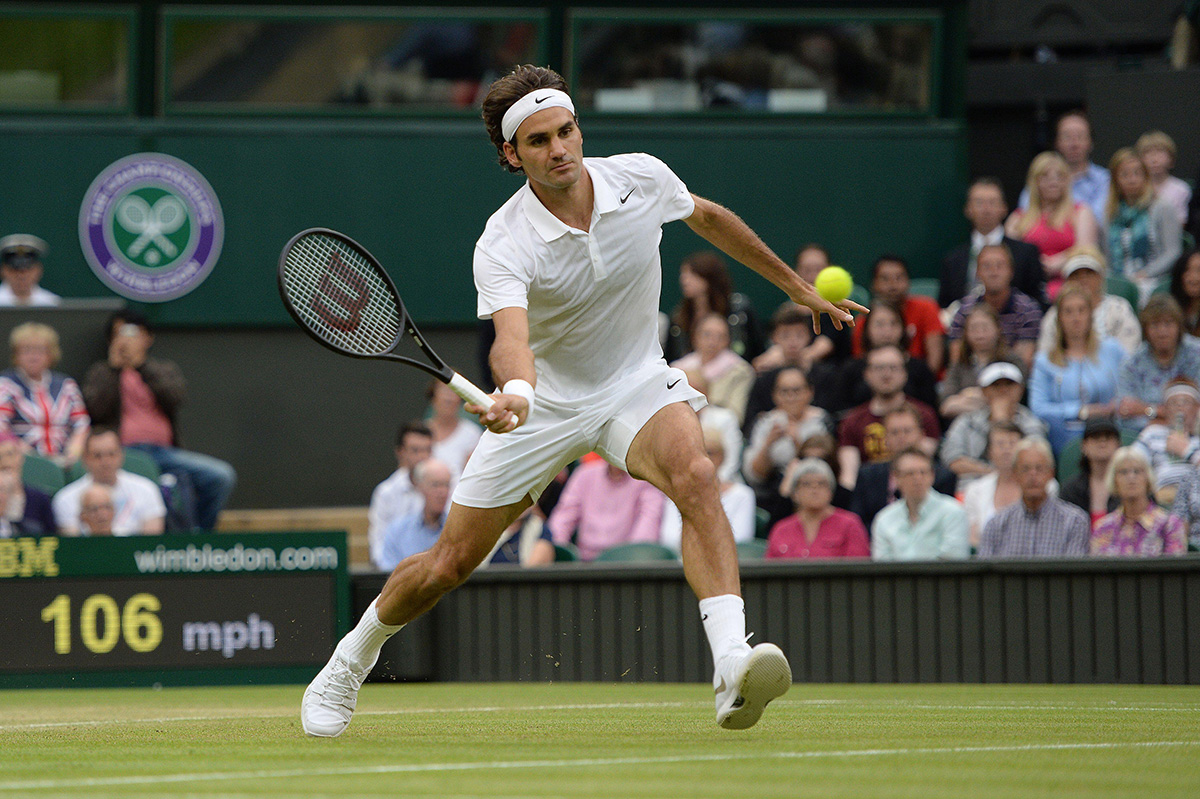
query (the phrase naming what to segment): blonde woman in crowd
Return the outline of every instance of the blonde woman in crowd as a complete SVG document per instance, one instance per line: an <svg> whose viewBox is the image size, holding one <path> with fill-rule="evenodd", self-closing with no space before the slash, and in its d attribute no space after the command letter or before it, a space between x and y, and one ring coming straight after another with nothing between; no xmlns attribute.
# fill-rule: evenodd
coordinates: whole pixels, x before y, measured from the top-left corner
<svg viewBox="0 0 1200 799"><path fill-rule="evenodd" d="M1151 495L1155 481L1155 472L1143 453L1133 446L1120 448L1114 455L1108 469L1107 480L1110 493L1118 498L1119 507L1096 523L1090 539L1090 554L1097 556L1141 557L1184 554L1188 548L1184 521L1155 504Z"/></svg>
<svg viewBox="0 0 1200 799"><path fill-rule="evenodd" d="M1132 148L1121 148L1111 157L1110 168L1112 178L1106 211L1109 220L1107 232L1108 251L1113 269L1138 286L1141 306L1145 304L1149 297L1168 274L1180 255L1182 247L1182 226L1177 214L1166 200L1156 196L1147 168Z"/></svg>
<svg viewBox="0 0 1200 799"><path fill-rule="evenodd" d="M1050 299L1055 298L1063 280L1062 274L1067 252L1073 247L1097 244L1098 224L1094 214L1086 204L1075 201L1072 195L1070 171L1066 161L1058 152L1049 151L1040 154L1033 159L1027 175L1028 208L1014 210L1006 223L1006 231L1009 236L1036 245L1040 251L1047 280L1047 294Z"/></svg>

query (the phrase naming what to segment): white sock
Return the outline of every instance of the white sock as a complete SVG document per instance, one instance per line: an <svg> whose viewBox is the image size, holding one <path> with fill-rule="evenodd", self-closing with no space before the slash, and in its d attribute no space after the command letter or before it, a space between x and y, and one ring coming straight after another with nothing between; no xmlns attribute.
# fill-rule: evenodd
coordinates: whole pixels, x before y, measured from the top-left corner
<svg viewBox="0 0 1200 799"><path fill-rule="evenodd" d="M405 625L386 625L379 620L376 610L377 599L372 601L355 628L341 640L336 649L336 653L346 660L354 671L365 671L373 666L384 643Z"/></svg>
<svg viewBox="0 0 1200 799"><path fill-rule="evenodd" d="M711 597L700 600L699 605L702 621L713 654L714 664L719 663L722 657L731 652L741 648L749 649L746 643L744 603L742 597L730 594Z"/></svg>

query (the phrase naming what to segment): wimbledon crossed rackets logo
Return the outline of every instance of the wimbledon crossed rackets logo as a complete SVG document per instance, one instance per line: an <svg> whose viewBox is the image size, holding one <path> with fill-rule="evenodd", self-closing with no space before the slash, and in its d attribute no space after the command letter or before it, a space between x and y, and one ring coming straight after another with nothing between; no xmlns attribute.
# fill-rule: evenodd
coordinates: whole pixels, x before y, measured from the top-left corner
<svg viewBox="0 0 1200 799"><path fill-rule="evenodd" d="M330 260L329 271L322 275L317 288L310 301L310 307L323 321L336 329L347 332L357 329L361 321L361 313L370 301L371 295L369 286L366 280L346 266L339 254L334 252ZM332 301L344 311L344 315L337 314L325 301ZM335 274L345 286L355 293L352 294L335 283L333 278Z"/></svg>
<svg viewBox="0 0 1200 799"><path fill-rule="evenodd" d="M218 259L223 241L223 221L220 206L210 185L193 167L178 159L158 153L143 153L117 160L97 177L86 194L80 212L79 233L85 258L98 277L115 292L131 299L152 302L170 300L190 292L206 278Z"/></svg>

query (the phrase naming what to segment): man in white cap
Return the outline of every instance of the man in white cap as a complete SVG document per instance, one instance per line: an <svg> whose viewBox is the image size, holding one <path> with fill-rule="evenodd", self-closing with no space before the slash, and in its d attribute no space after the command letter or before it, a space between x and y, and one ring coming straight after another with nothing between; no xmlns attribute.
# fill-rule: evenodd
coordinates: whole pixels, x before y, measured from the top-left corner
<svg viewBox="0 0 1200 799"><path fill-rule="evenodd" d="M306 690L300 716L309 735L337 736L348 726L360 686L374 664L385 640L463 582L489 553L504 530L566 465L593 449L615 466L661 489L681 511L684 572L700 601L700 615L714 655L717 722L738 730L755 724L767 703L787 690L791 676L785 655L773 644L747 645L734 539L721 505L715 469L706 455L696 410L705 398L689 386L683 372L666 366L657 335L662 269L658 247L663 224L680 219L714 246L768 278L792 300L814 310L814 328L826 312L838 327L853 320L848 309L867 310L849 301L831 305L782 261L732 211L692 194L663 162L642 153L583 159L581 131L564 79L550 69L523 65L494 83L483 103L483 119L502 166L528 180L490 219L475 249L474 270L480 318L493 318L497 335L489 359L499 392L491 409L467 405L486 428L454 492L444 528L431 549L402 560L352 632L338 644L331 659Z"/></svg>
<svg viewBox="0 0 1200 799"><path fill-rule="evenodd" d="M1082 288L1092 300L1093 310L1092 319L1094 329L1101 338L1113 338L1120 344L1127 354L1131 355L1142 341L1141 327L1134 309L1126 298L1105 292L1105 279L1107 275L1106 258L1096 247L1087 246L1078 248L1066 261L1063 268L1063 274L1067 283ZM1051 306L1042 320L1037 350L1048 355L1053 348L1056 327L1057 307Z"/></svg>
<svg viewBox="0 0 1200 799"><path fill-rule="evenodd" d="M979 382L986 404L983 408L963 414L956 418L947 431L942 446L941 459L959 478L958 490L964 490L969 482L994 470L994 466L986 461L989 431L994 423L1009 422L1019 427L1025 436L1045 437L1047 430L1045 423L1036 417L1030 409L1020 403L1024 390L1024 378L1021 369L1013 363L998 360L980 370Z"/></svg>
<svg viewBox="0 0 1200 799"><path fill-rule="evenodd" d="M43 274L42 260L48 250L46 243L38 237L26 234L13 234L0 238L0 307L53 307L62 303L59 296L41 287L39 282Z"/></svg>

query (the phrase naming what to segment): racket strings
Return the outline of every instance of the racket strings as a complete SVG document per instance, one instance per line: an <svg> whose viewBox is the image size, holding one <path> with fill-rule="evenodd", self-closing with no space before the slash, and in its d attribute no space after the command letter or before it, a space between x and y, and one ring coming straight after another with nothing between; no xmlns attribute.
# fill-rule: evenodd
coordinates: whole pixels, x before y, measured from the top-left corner
<svg viewBox="0 0 1200 799"><path fill-rule="evenodd" d="M342 241L323 234L311 234L296 241L285 259L282 282L294 309L312 331L331 344L356 354L369 355L385 353L393 347L400 333L401 311L392 288L367 259Z"/></svg>

